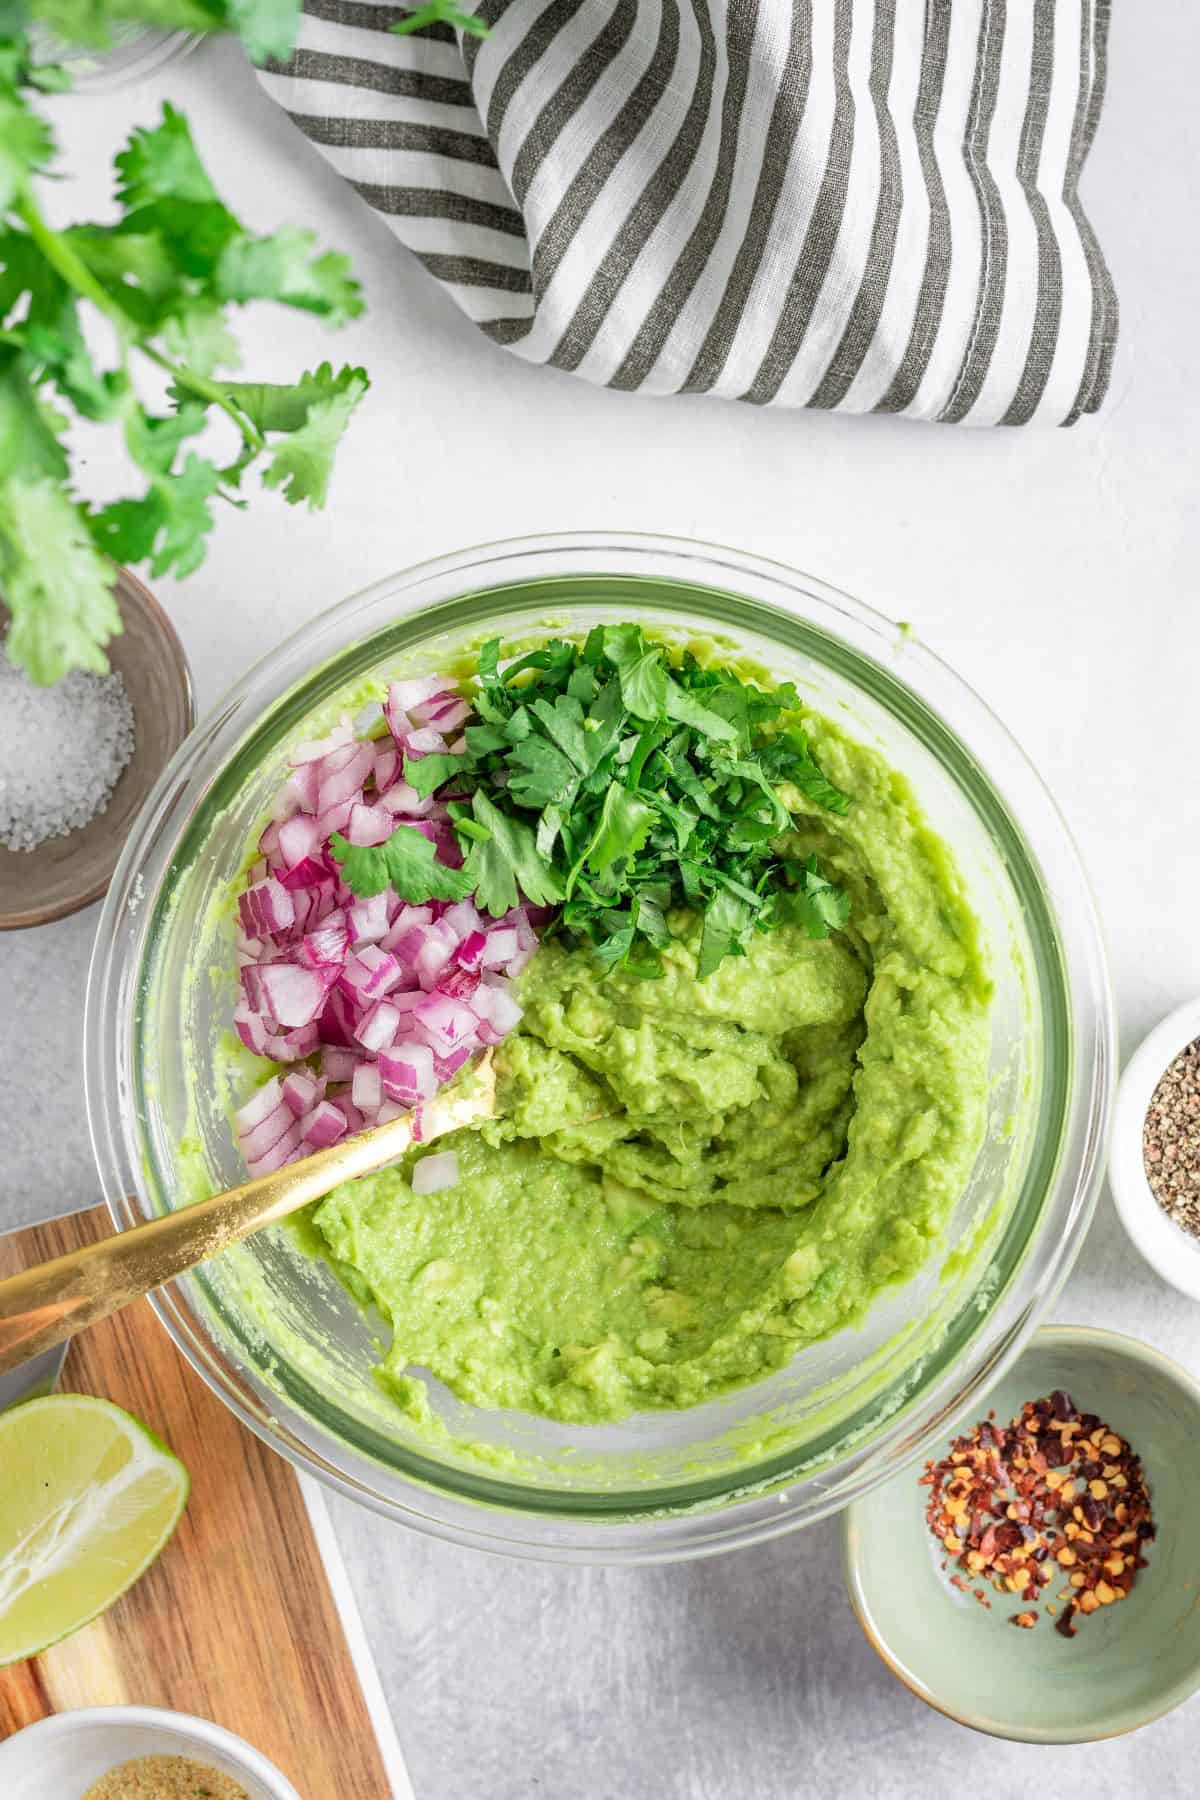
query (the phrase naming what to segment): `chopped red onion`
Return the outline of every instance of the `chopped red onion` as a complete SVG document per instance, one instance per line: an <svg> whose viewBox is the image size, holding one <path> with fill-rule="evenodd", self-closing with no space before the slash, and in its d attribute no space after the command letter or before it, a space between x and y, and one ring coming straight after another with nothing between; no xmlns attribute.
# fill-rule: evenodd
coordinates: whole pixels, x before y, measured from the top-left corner
<svg viewBox="0 0 1200 1800"><path fill-rule="evenodd" d="M413 1170L411 1177L411 1186L414 1195L427 1195L456 1186L459 1181L459 1158L455 1151L429 1154L422 1157Z"/></svg>
<svg viewBox="0 0 1200 1800"><path fill-rule="evenodd" d="M259 1088L255 1092L236 1113L235 1117L239 1132L247 1132L278 1110L283 1098L282 1084L279 1077L273 1076Z"/></svg>
<svg viewBox="0 0 1200 1800"><path fill-rule="evenodd" d="M471 1043L475 1037L477 1018L473 1010L462 1002L436 991L428 994L413 1010L413 1017L435 1051L446 1055L464 1042Z"/></svg>
<svg viewBox="0 0 1200 1800"><path fill-rule="evenodd" d="M384 1091L388 1098L411 1108L421 1100L432 1097L438 1085L433 1063L433 1051L426 1045L413 1042L396 1045L380 1054L378 1065Z"/></svg>
<svg viewBox="0 0 1200 1800"><path fill-rule="evenodd" d="M374 1063L361 1063L354 1071L352 1087L352 1102L366 1113L377 1112L383 1103L382 1079L378 1065Z"/></svg>
<svg viewBox="0 0 1200 1800"><path fill-rule="evenodd" d="M276 828L278 845L287 868L292 870L319 854L321 841L316 819L304 813L298 813Z"/></svg>
<svg viewBox="0 0 1200 1800"><path fill-rule="evenodd" d="M370 847L384 843L392 834L395 828L395 818L385 807L357 801L352 804L346 832L347 839L353 846Z"/></svg>
<svg viewBox="0 0 1200 1800"><path fill-rule="evenodd" d="M508 994L497 988L481 983L472 1000L472 1008L479 1018L487 1022L502 1035L506 1035L521 1021L522 1009Z"/></svg>
<svg viewBox="0 0 1200 1800"><path fill-rule="evenodd" d="M447 867L463 863L444 795L423 798L403 778L402 758L466 748L460 729L471 716L470 704L449 680L426 677L391 684L384 710L389 739L358 738L348 718L323 739L297 747L240 897L236 949L242 998L234 1013L235 1030L253 1053L284 1063L302 1063L319 1053L321 1071L299 1067L265 1085L238 1114L239 1141L252 1172L260 1173L412 1108L414 1137L422 1135L421 1105L461 1069L480 1045L498 1043L522 1017L507 980L527 964L550 912L520 904L498 921L482 915L472 900L411 906L390 888L368 898L356 896L342 879L328 842L335 831L364 848L383 843L401 822L425 835Z"/></svg>
<svg viewBox="0 0 1200 1800"><path fill-rule="evenodd" d="M473 1043L463 1046L443 1057L434 1051L434 1070L439 1084L449 1081L470 1059L478 1045Z"/></svg>
<svg viewBox="0 0 1200 1800"><path fill-rule="evenodd" d="M502 966L518 953L519 947L518 933L515 929L499 927L489 933L480 961L483 968L492 968Z"/></svg>
<svg viewBox="0 0 1200 1800"><path fill-rule="evenodd" d="M318 797L318 810L322 815L345 801L360 799L364 783L373 770L374 758L369 746L360 743L346 765L330 770L330 759L322 763Z"/></svg>
<svg viewBox="0 0 1200 1800"><path fill-rule="evenodd" d="M377 943L388 934L387 889L376 896L356 899L349 909L348 920L351 942L356 948L363 943Z"/></svg>
<svg viewBox="0 0 1200 1800"><path fill-rule="evenodd" d="M351 991L351 997L366 1003L381 998L404 980L404 966L397 957L382 950L377 944L367 944L349 956L342 972L341 985Z"/></svg>
<svg viewBox="0 0 1200 1800"><path fill-rule="evenodd" d="M446 742L441 733L430 727L422 727L408 733L404 743L405 752L409 759L415 761L425 754L442 753L446 751Z"/></svg>
<svg viewBox="0 0 1200 1800"><path fill-rule="evenodd" d="M452 932L457 940L461 941L471 934L485 930L485 922L471 900L465 899L449 905L441 916L440 925Z"/></svg>
<svg viewBox="0 0 1200 1800"><path fill-rule="evenodd" d="M380 797L380 803L392 815L409 819L433 815L436 803L433 796L422 798L411 785L401 780L393 783Z"/></svg>
<svg viewBox="0 0 1200 1800"><path fill-rule="evenodd" d="M292 750L289 760L294 768L321 760L354 741L353 727L348 717L344 717L327 737L300 744Z"/></svg>
<svg viewBox="0 0 1200 1800"><path fill-rule="evenodd" d="M387 1000L380 1000L373 1005L356 1026L355 1035L359 1043L369 1052L377 1053L389 1047L394 1041L401 1022L401 1015L398 1009Z"/></svg>
<svg viewBox="0 0 1200 1800"><path fill-rule="evenodd" d="M452 684L440 676L427 676L397 680L391 683L388 690L387 704L395 710L409 714L415 706L450 691Z"/></svg>
<svg viewBox="0 0 1200 1800"><path fill-rule="evenodd" d="M468 971L475 971L481 966L482 956L488 940L486 932L480 930L474 930L467 934L454 952L454 959L461 968Z"/></svg>
<svg viewBox="0 0 1200 1800"><path fill-rule="evenodd" d="M453 946L446 943L443 937L433 935L438 930L436 925L431 927L415 958L414 968L421 987L427 991L433 988L441 971L450 960L453 953Z"/></svg>
<svg viewBox="0 0 1200 1800"><path fill-rule="evenodd" d="M334 833L344 833L348 824L354 800L358 798L358 790L352 797L330 806L321 811L317 820L319 832L323 841L327 842Z"/></svg>
<svg viewBox="0 0 1200 1800"><path fill-rule="evenodd" d="M358 1050L327 1044L322 1047L321 1058L322 1075L330 1082L350 1081L362 1059Z"/></svg>
<svg viewBox="0 0 1200 1800"><path fill-rule="evenodd" d="M453 694L441 694L405 709L417 727L432 727L445 736L466 722L471 715L470 704Z"/></svg>
<svg viewBox="0 0 1200 1800"><path fill-rule="evenodd" d="M329 982L325 972L292 964L277 962L259 968L257 972L267 1008L280 1026L291 1029L307 1025L315 1021L323 1010Z"/></svg>
<svg viewBox="0 0 1200 1800"><path fill-rule="evenodd" d="M478 972L465 969L460 966L451 965L444 968L439 975L433 992L446 995L456 1000L470 1001L480 983L481 978Z"/></svg>
<svg viewBox="0 0 1200 1800"><path fill-rule="evenodd" d="M326 1084L324 1078L318 1078L304 1071L292 1071L282 1081L282 1097L295 1117L301 1117L310 1112L324 1096Z"/></svg>
<svg viewBox="0 0 1200 1800"><path fill-rule="evenodd" d="M281 1100L278 1106L256 1126L241 1133L240 1140L244 1155L250 1160L265 1155L294 1125L294 1116L287 1104Z"/></svg>
<svg viewBox="0 0 1200 1800"><path fill-rule="evenodd" d="M244 1144L243 1149L250 1175L255 1178L274 1172L293 1159L302 1146L301 1122L296 1119L288 1131L261 1157L254 1158L246 1154Z"/></svg>
<svg viewBox="0 0 1200 1800"><path fill-rule="evenodd" d="M347 1133L347 1120L343 1111L327 1100L322 1100L301 1122L301 1135L307 1145L314 1149L329 1148Z"/></svg>
<svg viewBox="0 0 1200 1800"><path fill-rule="evenodd" d="M297 959L304 965L317 970L328 969L340 974L350 943L350 936L343 913L337 911L329 916L316 928L302 938L296 948Z"/></svg>
<svg viewBox="0 0 1200 1800"><path fill-rule="evenodd" d="M354 1105L348 1094L343 1093L333 1102L344 1117L349 1132L354 1133L362 1130L365 1122L364 1117L360 1109Z"/></svg>

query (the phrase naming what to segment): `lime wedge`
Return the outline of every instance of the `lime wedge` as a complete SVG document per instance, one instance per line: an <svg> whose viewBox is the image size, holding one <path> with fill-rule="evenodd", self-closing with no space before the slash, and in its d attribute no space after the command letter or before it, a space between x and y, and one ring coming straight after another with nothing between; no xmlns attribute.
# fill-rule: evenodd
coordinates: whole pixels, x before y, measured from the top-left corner
<svg viewBox="0 0 1200 1800"><path fill-rule="evenodd" d="M58 1394L17 1405L0 1415L0 1667L36 1654L98 1616L134 1582L158 1555L176 1527L187 1500L189 1480L183 1465L147 1427L108 1401L82 1395Z"/></svg>

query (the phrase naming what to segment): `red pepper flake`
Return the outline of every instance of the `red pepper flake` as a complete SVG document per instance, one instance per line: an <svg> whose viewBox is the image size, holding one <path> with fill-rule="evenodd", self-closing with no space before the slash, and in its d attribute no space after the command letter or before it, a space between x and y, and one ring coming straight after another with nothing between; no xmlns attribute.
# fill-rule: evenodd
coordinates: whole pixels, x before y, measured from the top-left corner
<svg viewBox="0 0 1200 1800"><path fill-rule="evenodd" d="M1045 1605L1058 1633L1073 1638L1077 1619L1124 1599L1146 1561L1142 1550L1155 1536L1150 1497L1140 1461L1126 1442L1094 1413L1081 1413L1065 1390L1055 1390L1049 1397L1026 1402L1006 1428L995 1425L995 1413L956 1440L940 1463L927 1462L918 1483L929 1490L925 1514L932 1535L950 1555L942 1558L943 1570L954 1564L951 1585L991 1608L980 1581L1026 1602L1026 1609L1009 1617L1020 1629L1033 1629L1040 1615L1028 1608L1059 1574L1070 1578L1058 1596L1064 1608Z"/></svg>

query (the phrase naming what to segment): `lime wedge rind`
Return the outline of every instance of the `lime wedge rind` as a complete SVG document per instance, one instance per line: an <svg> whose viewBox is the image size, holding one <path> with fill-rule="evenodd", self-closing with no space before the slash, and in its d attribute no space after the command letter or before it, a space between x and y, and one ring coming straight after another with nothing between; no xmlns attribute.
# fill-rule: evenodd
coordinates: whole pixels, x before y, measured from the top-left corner
<svg viewBox="0 0 1200 1800"><path fill-rule="evenodd" d="M0 1414L0 1668L38 1654L98 1617L146 1571L172 1535L187 1502L190 1481L182 1464L152 1431L114 1404L88 1395L58 1394L27 1401Z"/></svg>

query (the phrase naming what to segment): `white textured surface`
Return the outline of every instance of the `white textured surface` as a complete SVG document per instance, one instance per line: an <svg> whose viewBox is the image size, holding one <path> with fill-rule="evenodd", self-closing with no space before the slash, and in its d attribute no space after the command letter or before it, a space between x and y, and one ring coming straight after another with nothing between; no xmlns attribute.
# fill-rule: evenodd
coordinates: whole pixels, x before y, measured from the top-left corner
<svg viewBox="0 0 1200 1800"><path fill-rule="evenodd" d="M72 182L57 192L59 210L101 205L109 149L168 92L186 104L219 185L260 225L304 219L353 254L368 287L369 318L334 340L308 320L248 314L243 334L251 370L267 377L328 353L368 362L376 386L344 449L329 514L296 518L266 496L248 516L223 518L209 564L179 592L163 583L206 704L288 629L355 587L418 558L496 535L599 524L722 539L811 569L914 625L1003 714L1043 772L1077 833L1101 899L1127 1051L1156 1019L1199 989L1196 689L1200 652L1195 434L1200 264L1194 193L1200 129L1193 91L1200 12L1169 3L1116 9L1109 104L1088 178L1088 199L1115 269L1125 317L1113 392L1105 413L1067 433L991 433L755 411L712 402L648 401L598 391L494 351L448 306L274 112L229 48L206 50L135 91L57 107ZM1131 1740L1074 1751L987 1744L926 1711L877 1665L842 1601L832 1525L706 1565L647 1571L574 1571L507 1564L415 1539L339 1502L333 1511L420 1800L790 1800L807 1795L951 1800L971 1791L1020 1800L1033 1788L1171 1800L1194 1793L1200 1700ZM78 1090L79 1005L95 913L0 941L4 1173L0 1224L31 1220L96 1197ZM1200 1368L1200 1309L1159 1282L1129 1250L1107 1200L1058 1316L1119 1325ZM88 468L98 487L110 478L98 450Z"/></svg>

